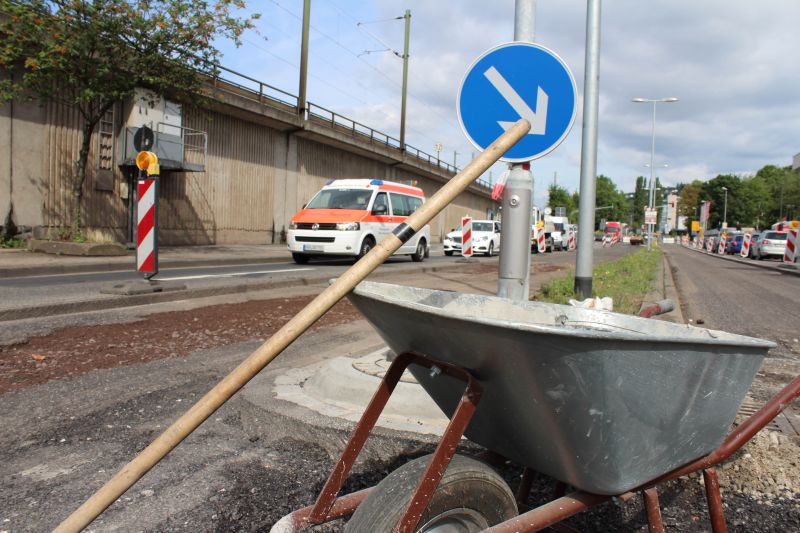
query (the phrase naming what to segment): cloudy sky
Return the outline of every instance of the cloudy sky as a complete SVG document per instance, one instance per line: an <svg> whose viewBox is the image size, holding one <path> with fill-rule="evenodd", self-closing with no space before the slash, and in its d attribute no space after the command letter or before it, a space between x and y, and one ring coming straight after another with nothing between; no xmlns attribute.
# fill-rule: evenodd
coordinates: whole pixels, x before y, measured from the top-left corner
<svg viewBox="0 0 800 533"><path fill-rule="evenodd" d="M766 164L788 165L800 146L800 3L796 0L690 0L615 0L602 3L598 172L611 177L623 191L631 191L637 175L649 173L652 105L631 103L632 97L679 97L679 103L658 104L656 130L656 163L661 179L668 184L711 178L720 173L752 173ZM398 138L402 60L386 48L402 53L404 10L412 10L407 143L434 155L436 142L443 144L442 159L463 165L474 151L459 127L455 107L458 88L470 63L485 50L513 39L514 0L379 0L312 0L308 100ZM258 34L250 33L239 50L223 47L223 65L297 95L299 65L302 0L250 0L249 7L262 14ZM536 42L556 51L573 71L580 97L583 92L585 28L585 1L538 0L536 4ZM582 102L579 98L578 115L570 135L555 151L533 163L536 204L545 203L547 185L557 176L558 183L573 192L579 185ZM504 167L496 164L491 175L495 180Z"/></svg>

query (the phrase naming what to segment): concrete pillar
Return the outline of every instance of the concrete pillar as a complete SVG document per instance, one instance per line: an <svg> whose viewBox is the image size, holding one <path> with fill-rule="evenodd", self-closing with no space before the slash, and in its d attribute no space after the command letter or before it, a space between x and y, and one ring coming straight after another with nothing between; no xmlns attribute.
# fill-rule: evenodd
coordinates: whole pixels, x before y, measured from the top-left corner
<svg viewBox="0 0 800 533"><path fill-rule="evenodd" d="M289 220L297 210L297 181L299 177L297 142L297 137L290 132L282 136L282 141L275 146L275 164L276 168L273 192L273 223L274 233L272 239L273 243L285 242L285 233L288 229Z"/></svg>
<svg viewBox="0 0 800 533"><path fill-rule="evenodd" d="M0 105L0 225L3 225L10 211L11 206L13 189L12 183L12 164L11 153L13 148L12 137L13 129L12 124L13 110L14 102L9 102L4 105Z"/></svg>

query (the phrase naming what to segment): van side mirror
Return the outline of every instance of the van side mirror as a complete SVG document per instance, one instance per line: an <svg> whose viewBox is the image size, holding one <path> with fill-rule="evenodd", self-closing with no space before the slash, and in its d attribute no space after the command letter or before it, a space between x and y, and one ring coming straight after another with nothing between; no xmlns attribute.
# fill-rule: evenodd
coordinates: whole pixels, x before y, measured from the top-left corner
<svg viewBox="0 0 800 533"><path fill-rule="evenodd" d="M388 209L386 205L384 204L379 204L381 205L374 206L372 212L375 215L385 215L388 213Z"/></svg>

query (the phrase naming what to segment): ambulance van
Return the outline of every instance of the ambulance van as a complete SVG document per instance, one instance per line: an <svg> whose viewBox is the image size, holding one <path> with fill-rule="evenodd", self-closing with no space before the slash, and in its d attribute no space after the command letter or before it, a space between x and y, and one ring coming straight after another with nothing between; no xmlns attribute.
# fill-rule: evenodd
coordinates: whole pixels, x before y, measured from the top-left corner
<svg viewBox="0 0 800 533"><path fill-rule="evenodd" d="M376 179L342 179L329 182L297 213L291 218L287 238L289 249L296 264L305 264L313 257L362 257L425 202L424 192L417 187L400 183ZM426 225L400 248L394 255L409 255L414 262L421 262L429 255L430 227Z"/></svg>

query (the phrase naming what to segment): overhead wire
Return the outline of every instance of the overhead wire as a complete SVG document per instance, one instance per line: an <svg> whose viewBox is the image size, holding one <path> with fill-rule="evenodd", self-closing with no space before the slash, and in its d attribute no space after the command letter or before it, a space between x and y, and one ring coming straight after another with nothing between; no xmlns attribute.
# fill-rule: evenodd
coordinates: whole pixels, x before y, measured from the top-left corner
<svg viewBox="0 0 800 533"><path fill-rule="evenodd" d="M394 87L398 89L402 90L402 85L384 72L363 59L358 53L352 50L337 39L328 34L312 24L310 24L310 28L323 37L330 41L365 65ZM442 115L436 107L431 105L419 98L409 91L407 91L408 96L445 122L455 126L452 118L447 118ZM302 17L289 9L276 0L268 0L286 13L297 20L302 21ZM331 0L327 1L338 11L358 24L359 21ZM438 142L419 130L407 126L408 131L412 132L418 136L428 140L432 143ZM371 36L383 45L387 46L374 36ZM404 19L400 16L389 20ZM371 35L370 31L365 33ZM419 79L415 75L414 79ZM336 88L340 92L343 90Z"/></svg>

